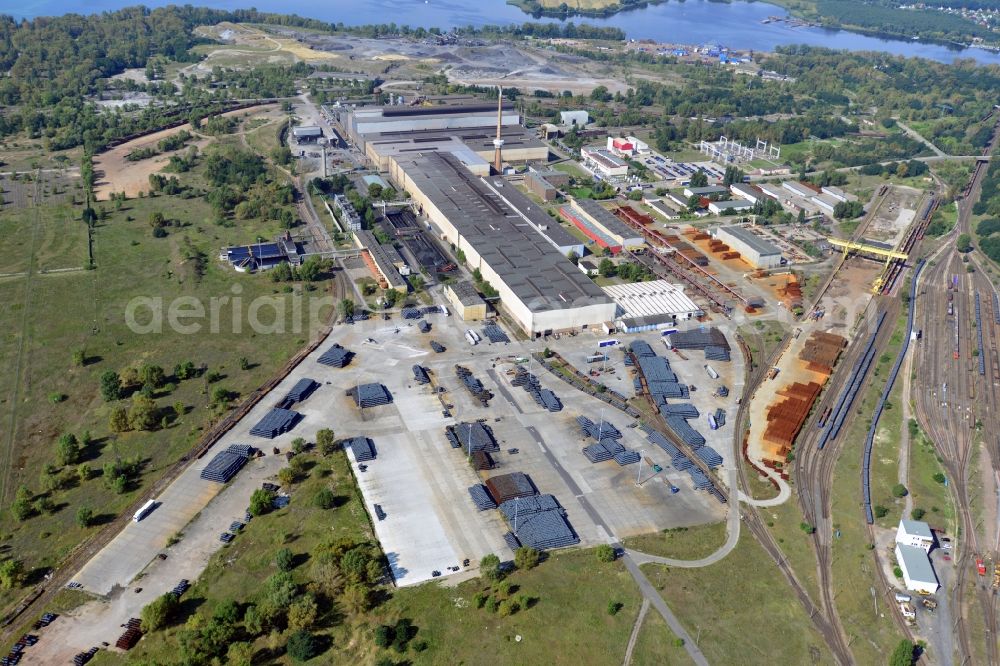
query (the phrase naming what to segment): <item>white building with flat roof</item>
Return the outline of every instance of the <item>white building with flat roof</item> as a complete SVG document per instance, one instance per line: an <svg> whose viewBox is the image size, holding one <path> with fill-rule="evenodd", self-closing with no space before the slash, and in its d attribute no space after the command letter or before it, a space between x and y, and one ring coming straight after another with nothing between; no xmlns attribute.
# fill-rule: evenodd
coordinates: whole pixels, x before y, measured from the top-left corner
<svg viewBox="0 0 1000 666"><path fill-rule="evenodd" d="M752 204L755 204L766 196L761 190L749 184L743 183L734 183L730 185L730 192L737 198L746 200Z"/></svg>
<svg viewBox="0 0 1000 666"><path fill-rule="evenodd" d="M569 126L585 127L589 122L589 113L585 110L574 110L570 111L560 111L560 120L562 125Z"/></svg>
<svg viewBox="0 0 1000 666"><path fill-rule="evenodd" d="M933 594L938 590L939 584L927 553L921 548L903 544L897 544L895 550L897 563L903 574L903 578L906 589L920 593Z"/></svg>
<svg viewBox="0 0 1000 666"><path fill-rule="evenodd" d="M749 210L753 207L752 203L743 199L733 199L735 200L717 201L711 201L708 206L709 211L715 214L722 214L728 212L735 212Z"/></svg>
<svg viewBox="0 0 1000 666"><path fill-rule="evenodd" d="M581 152L585 165L592 169L597 171L606 178L610 178L623 177L627 175L629 167L628 163L608 151L604 149L588 147L583 147Z"/></svg>
<svg viewBox="0 0 1000 666"><path fill-rule="evenodd" d="M767 269L780 267L782 259L781 250L774 244L755 234L747 228L736 226L724 226L718 228L713 234L717 239L721 240L733 250L740 252L742 258L756 268L762 268Z"/></svg>
<svg viewBox="0 0 1000 666"><path fill-rule="evenodd" d="M933 546L934 538L928 523L922 521L908 520L900 520L895 539L896 543L920 548L927 552L929 552Z"/></svg>
<svg viewBox="0 0 1000 666"><path fill-rule="evenodd" d="M781 186L793 194L807 199L817 193L815 190L799 182L793 181L784 181Z"/></svg>
<svg viewBox="0 0 1000 666"><path fill-rule="evenodd" d="M618 307L616 322L618 330L626 332L639 332L645 330L654 330L676 325L678 321L685 321L705 313L685 293L682 286L663 280L651 281L608 286L604 288L605 293L613 298Z"/></svg>

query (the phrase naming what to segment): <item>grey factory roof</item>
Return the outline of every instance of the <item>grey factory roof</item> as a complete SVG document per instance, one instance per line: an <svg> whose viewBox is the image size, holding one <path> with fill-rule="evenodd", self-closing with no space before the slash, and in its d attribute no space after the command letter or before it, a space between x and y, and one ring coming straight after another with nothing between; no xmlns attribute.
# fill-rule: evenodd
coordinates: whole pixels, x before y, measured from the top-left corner
<svg viewBox="0 0 1000 666"><path fill-rule="evenodd" d="M556 247L579 242L514 187L498 179L488 182L474 176L449 154L431 153L415 157L403 166L415 185L449 220L463 238L473 246L487 264L499 275L518 298L535 312L612 302L601 289L575 267ZM548 228L541 232L535 229L543 224ZM542 233L553 239L554 245L544 237Z"/></svg>
<svg viewBox="0 0 1000 666"><path fill-rule="evenodd" d="M636 238L640 238L639 233L631 229L608 210L592 199L581 198L577 198L572 201L577 207L595 220L609 232L624 239Z"/></svg>
<svg viewBox="0 0 1000 666"><path fill-rule="evenodd" d="M483 303L484 301L474 287L469 282L455 282L449 286L460 303L465 306L475 306Z"/></svg>
<svg viewBox="0 0 1000 666"><path fill-rule="evenodd" d="M917 536L928 539L933 538L929 525L923 521L907 520L905 519L900 521L900 523L906 533L910 535Z"/></svg>
<svg viewBox="0 0 1000 666"><path fill-rule="evenodd" d="M901 544L897 544L896 549L901 563L911 581L931 582L938 581L927 554L923 549L917 547Z"/></svg>
<svg viewBox="0 0 1000 666"><path fill-rule="evenodd" d="M686 192L691 192L691 195L702 195L721 194L727 192L727 188L717 185L707 185L709 186L697 187L689 187L685 188Z"/></svg>
<svg viewBox="0 0 1000 666"><path fill-rule="evenodd" d="M323 134L322 129L317 126L301 126L293 128L293 135L297 137L300 136L322 136Z"/></svg>
<svg viewBox="0 0 1000 666"><path fill-rule="evenodd" d="M383 274L390 286L394 288L405 286L406 282L399 274L393 262L393 258L378 241L371 231L358 230L353 233L361 246L367 249L373 260Z"/></svg>
<svg viewBox="0 0 1000 666"><path fill-rule="evenodd" d="M721 227L719 231L723 231L740 240L757 252L761 256L765 256L781 254L781 250L777 246L770 242L761 238L744 228L736 226L728 226L726 227Z"/></svg>
<svg viewBox="0 0 1000 666"><path fill-rule="evenodd" d="M372 145L381 153L397 153L413 150L423 151L435 149L435 145L445 146L457 142L477 152L494 151L495 126L481 128L402 131L395 132L367 133L363 135L366 145ZM539 149L545 148L545 144L532 133L520 126L509 126L503 128L502 134L505 150L530 148Z"/></svg>

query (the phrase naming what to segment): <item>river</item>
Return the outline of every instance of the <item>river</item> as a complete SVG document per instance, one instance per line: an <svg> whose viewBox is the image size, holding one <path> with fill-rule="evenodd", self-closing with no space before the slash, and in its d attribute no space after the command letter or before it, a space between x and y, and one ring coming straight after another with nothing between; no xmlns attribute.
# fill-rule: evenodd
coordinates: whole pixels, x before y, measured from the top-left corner
<svg viewBox="0 0 1000 666"><path fill-rule="evenodd" d="M762 2L713 3L706 0L670 1L666 3L620 13L605 19L577 17L573 21L621 28L630 38L696 45L710 43L741 50L770 51L780 45L801 44L856 51L877 51L950 63L957 58L971 58L980 63L1000 64L1000 53L974 48L959 50L936 44L913 41L881 39L845 31L806 27L792 27L782 22L761 23L769 16L787 16L787 12L780 7ZM211 0L192 3L227 10L253 6L262 11L296 14L325 21L356 25L394 22L399 25L447 28L472 25L521 23L535 19L501 0ZM25 0L14 10L0 7L0 12L11 12L19 19L73 12L90 13L112 10L138 3L126 0ZM155 7L172 4L169 0L148 0L142 4Z"/></svg>

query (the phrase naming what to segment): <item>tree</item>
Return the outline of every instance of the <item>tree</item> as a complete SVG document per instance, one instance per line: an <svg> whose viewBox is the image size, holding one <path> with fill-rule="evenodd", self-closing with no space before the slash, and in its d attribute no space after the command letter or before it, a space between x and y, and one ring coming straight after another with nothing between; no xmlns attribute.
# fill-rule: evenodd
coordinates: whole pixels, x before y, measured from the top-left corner
<svg viewBox="0 0 1000 666"><path fill-rule="evenodd" d="M615 265L609 258L604 258L599 262L598 271L601 276L607 278L612 277L615 273Z"/></svg>
<svg viewBox="0 0 1000 666"><path fill-rule="evenodd" d="M598 561L607 563L615 561L615 553L613 548L608 544L602 544L597 547L595 551Z"/></svg>
<svg viewBox="0 0 1000 666"><path fill-rule="evenodd" d="M82 506L77 510L76 517L76 523L82 528L88 528L93 522L93 510L86 506Z"/></svg>
<svg viewBox="0 0 1000 666"><path fill-rule="evenodd" d="M526 546L521 546L515 553L514 562L518 569L529 570L538 565L540 560L540 552L534 548Z"/></svg>
<svg viewBox="0 0 1000 666"><path fill-rule="evenodd" d="M19 559L11 558L0 563L0 588L5 589L13 589L20 586L23 582L25 574L23 563Z"/></svg>
<svg viewBox="0 0 1000 666"><path fill-rule="evenodd" d="M972 250L972 245L971 236L967 233L963 233L958 236L956 243L956 247L960 253L961 252L966 253Z"/></svg>
<svg viewBox="0 0 1000 666"><path fill-rule="evenodd" d="M307 661L317 654L317 644L313 635L309 632L305 630L299 630L292 634L288 641L286 648L289 655L295 662L303 662Z"/></svg>
<svg viewBox="0 0 1000 666"><path fill-rule="evenodd" d="M253 644L249 642L234 642L229 645L224 663L230 666L251 666L254 652Z"/></svg>
<svg viewBox="0 0 1000 666"><path fill-rule="evenodd" d="M273 507L273 502L275 498L275 494L271 491L261 488L254 491L251 496L249 506L249 511L253 517L260 516L269 513Z"/></svg>
<svg viewBox="0 0 1000 666"><path fill-rule="evenodd" d="M59 438L56 448L56 455L57 461L60 466L65 466L77 463L82 452L79 442L74 434L70 433L66 433Z"/></svg>
<svg viewBox="0 0 1000 666"><path fill-rule="evenodd" d="M314 503L316 507L324 510L333 508L336 503L336 497L332 490L328 488L324 488L317 492L314 498Z"/></svg>
<svg viewBox="0 0 1000 666"><path fill-rule="evenodd" d="M318 613L318 606L314 597L310 594L305 594L290 605L288 613L288 628L291 630L301 630L311 628L315 623Z"/></svg>
<svg viewBox="0 0 1000 666"><path fill-rule="evenodd" d="M319 430L316 435L316 442L321 452L325 455L330 455L336 450L335 445L336 443L334 431L327 428Z"/></svg>
<svg viewBox="0 0 1000 666"><path fill-rule="evenodd" d="M158 229L163 228L166 224L166 220L164 217L163 213L159 211L156 211L151 214L149 221L150 226L154 229Z"/></svg>
<svg viewBox="0 0 1000 666"><path fill-rule="evenodd" d="M503 573L500 566L500 561L499 557L492 553L484 556L480 561L480 572L482 576L491 581L500 581L503 577Z"/></svg>
<svg viewBox="0 0 1000 666"><path fill-rule="evenodd" d="M132 405L129 411L128 418L129 424L132 429L137 430L150 431L156 428L159 421L159 411L154 401L150 398L140 393L134 395Z"/></svg>
<svg viewBox="0 0 1000 666"><path fill-rule="evenodd" d="M118 400L122 397L122 383L118 373L112 370L107 370L101 375L100 382L100 389L102 397L106 402Z"/></svg>
<svg viewBox="0 0 1000 666"><path fill-rule="evenodd" d="M345 587L341 600L345 607L352 613L359 614L366 612L369 608L371 604L371 597L368 588L360 584L350 584Z"/></svg>
<svg viewBox="0 0 1000 666"><path fill-rule="evenodd" d="M579 264L578 263L580 258L574 250L570 250L571 251L567 254L567 258L575 265Z"/></svg>
<svg viewBox="0 0 1000 666"><path fill-rule="evenodd" d="M918 507L911 510L911 518L914 520L920 520L926 515L926 511L922 508Z"/></svg>
<svg viewBox="0 0 1000 666"><path fill-rule="evenodd" d="M904 497L908 494L908 490L905 485L901 484L895 484L892 488L892 493L894 497L900 498Z"/></svg>
<svg viewBox="0 0 1000 666"><path fill-rule="evenodd" d="M84 349L78 349L73 351L73 365L81 367L86 364L86 353Z"/></svg>
<svg viewBox="0 0 1000 666"><path fill-rule="evenodd" d="M708 183L708 178L706 172L699 170L690 176L689 186L693 188L707 187Z"/></svg>
<svg viewBox="0 0 1000 666"><path fill-rule="evenodd" d="M889 662L889 666L913 666L915 646L913 642L906 639L902 639L890 655Z"/></svg>
<svg viewBox="0 0 1000 666"><path fill-rule="evenodd" d="M383 190L382 186L377 183L373 183L369 185L367 194L368 198L374 200L378 200L382 196Z"/></svg>
<svg viewBox="0 0 1000 666"><path fill-rule="evenodd" d="M139 370L139 376L140 382L144 385L152 386L154 388L160 388L166 383L166 376L162 367L154 364L143 364Z"/></svg>
<svg viewBox="0 0 1000 666"><path fill-rule="evenodd" d="M394 637L394 632L393 627L386 625L378 625L373 632L373 640L376 646L383 648L387 648L392 644Z"/></svg>
<svg viewBox="0 0 1000 666"><path fill-rule="evenodd" d="M343 299L338 304L338 311L343 319L347 319L353 317L355 310L355 304L353 300L349 299Z"/></svg>
<svg viewBox="0 0 1000 666"><path fill-rule="evenodd" d="M606 102L612 99L612 96L606 86L600 85L592 89L590 96L593 101Z"/></svg>
<svg viewBox="0 0 1000 666"><path fill-rule="evenodd" d="M797 222L800 224L804 224L806 221L806 216L805 209L800 208L797 215Z"/></svg>
<svg viewBox="0 0 1000 666"><path fill-rule="evenodd" d="M141 614L142 630L147 633L161 629L167 626L178 609L179 605L178 598L172 593L168 592L155 599L143 608Z"/></svg>
<svg viewBox="0 0 1000 666"><path fill-rule="evenodd" d="M285 572L290 571L294 565L294 554L287 548L283 548L276 552L275 561L276 565L279 570Z"/></svg>
<svg viewBox="0 0 1000 666"><path fill-rule="evenodd" d="M130 423L127 411L124 406L116 405L112 410L109 416L109 426L112 431L117 433L129 431L130 427Z"/></svg>

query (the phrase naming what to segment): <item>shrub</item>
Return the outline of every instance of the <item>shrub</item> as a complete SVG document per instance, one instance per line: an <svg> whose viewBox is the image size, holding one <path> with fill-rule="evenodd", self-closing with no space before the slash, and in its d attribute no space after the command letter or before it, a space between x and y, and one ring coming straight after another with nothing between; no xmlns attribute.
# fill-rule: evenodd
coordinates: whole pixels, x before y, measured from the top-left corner
<svg viewBox="0 0 1000 666"><path fill-rule="evenodd" d="M252 494L250 499L249 510L252 516L260 516L269 513L273 508L273 503L275 496L273 492L263 489L257 489Z"/></svg>
<svg viewBox="0 0 1000 666"><path fill-rule="evenodd" d="M539 564L540 558L540 552L534 548L526 546L521 546L515 553L514 561L517 568L524 570L530 570Z"/></svg>
<svg viewBox="0 0 1000 666"><path fill-rule="evenodd" d="M323 488L317 492L314 499L314 503L317 508L324 509L329 509L334 507L336 500L334 493L328 488Z"/></svg>
<svg viewBox="0 0 1000 666"><path fill-rule="evenodd" d="M317 644L315 638L309 631L303 630L299 630L292 634L288 641L286 648L289 655L295 662L303 662L307 661L317 654Z"/></svg>
<svg viewBox="0 0 1000 666"><path fill-rule="evenodd" d="M607 563L615 561L615 555L614 550L609 544L601 544L594 550L598 561Z"/></svg>
<svg viewBox="0 0 1000 666"><path fill-rule="evenodd" d="M283 548L276 552L275 561L277 568L281 571L290 571L294 566L294 554L287 548Z"/></svg>
<svg viewBox="0 0 1000 666"><path fill-rule="evenodd" d="M878 518L882 518L888 515L889 511L887 508L881 505L876 505L873 510L874 510L874 515Z"/></svg>
<svg viewBox="0 0 1000 666"><path fill-rule="evenodd" d="M376 645L381 648L387 648L392 644L394 637L394 632L392 627L387 625L378 625L373 632L373 638Z"/></svg>
<svg viewBox="0 0 1000 666"><path fill-rule="evenodd" d="M622 609L623 605L621 602L615 601L609 601L607 609L608 614L614 616Z"/></svg>
<svg viewBox="0 0 1000 666"><path fill-rule="evenodd" d="M902 578L903 574L902 570L899 566L895 566L893 569L894 576L898 578Z"/></svg>
<svg viewBox="0 0 1000 666"><path fill-rule="evenodd" d="M481 575L489 580L496 582L503 578L503 573L500 567L500 560L496 555L491 553L484 556L480 561L480 569Z"/></svg>
<svg viewBox="0 0 1000 666"><path fill-rule="evenodd" d="M926 511L922 508L917 507L912 510L911 515L912 520L920 520L926 515Z"/></svg>
<svg viewBox="0 0 1000 666"><path fill-rule="evenodd" d="M76 521L79 526L83 528L89 527L93 521L93 510L86 506L82 506L77 510L76 517Z"/></svg>
<svg viewBox="0 0 1000 666"><path fill-rule="evenodd" d="M321 451L324 455L328 455L332 453L336 450L336 444L334 432L335 431L325 428L318 431L316 435L316 442Z"/></svg>
<svg viewBox="0 0 1000 666"><path fill-rule="evenodd" d="M894 497L899 498L903 498L908 494L908 490L905 485L901 484L895 484L892 489L892 493Z"/></svg>
<svg viewBox="0 0 1000 666"><path fill-rule="evenodd" d="M178 609L178 599L173 593L165 593L143 608L141 614L142 630L145 632L155 631L166 627Z"/></svg>

